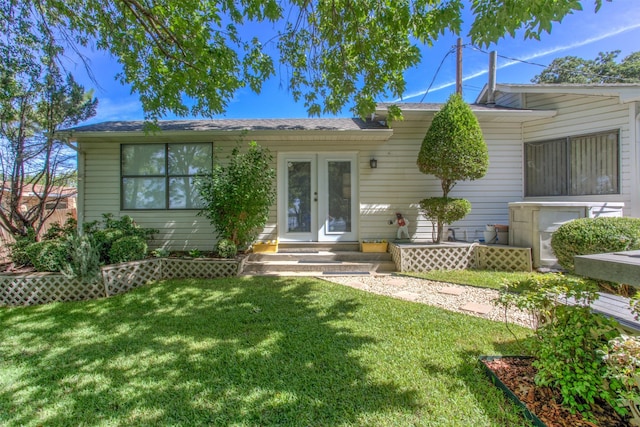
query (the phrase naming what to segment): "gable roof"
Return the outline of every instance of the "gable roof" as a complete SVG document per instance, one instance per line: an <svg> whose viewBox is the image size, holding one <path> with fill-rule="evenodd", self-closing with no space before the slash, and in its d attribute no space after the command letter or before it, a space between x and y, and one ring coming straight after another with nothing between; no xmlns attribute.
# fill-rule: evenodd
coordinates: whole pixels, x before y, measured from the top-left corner
<svg viewBox="0 0 640 427"><path fill-rule="evenodd" d="M522 109L509 107L484 105L479 103L469 104L472 111L478 119L487 122L509 122L520 123L544 118L553 117L558 113L554 110L544 110ZM423 116L426 114L434 114L441 109L444 103L410 103L401 102L397 103L378 103L375 116L376 120L384 120L387 116L388 107L393 106L399 107L402 111L405 118L411 118L415 116Z"/></svg>
<svg viewBox="0 0 640 427"><path fill-rule="evenodd" d="M319 130L328 131L381 130L388 129L378 122L351 118L335 118L329 119L307 118L305 119L247 119L193 120L176 120L158 121L157 125L161 131L192 131L196 132L227 131L306 131ZM69 133L118 132L145 132L145 121L108 121L99 123L76 127L63 130Z"/></svg>
<svg viewBox="0 0 640 427"><path fill-rule="evenodd" d="M632 84L621 83L603 84L570 84L496 84L495 91L505 93L546 93L605 96L619 97L621 103L640 101L640 84L636 83ZM488 87L486 84L476 99L476 104L487 104Z"/></svg>

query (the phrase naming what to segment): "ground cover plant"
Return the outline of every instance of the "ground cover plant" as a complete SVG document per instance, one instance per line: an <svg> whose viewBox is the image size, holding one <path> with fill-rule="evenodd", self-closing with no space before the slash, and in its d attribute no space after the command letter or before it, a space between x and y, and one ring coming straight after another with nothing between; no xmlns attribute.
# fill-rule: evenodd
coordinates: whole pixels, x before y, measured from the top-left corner
<svg viewBox="0 0 640 427"><path fill-rule="evenodd" d="M155 283L117 297L95 301L0 309L0 424L7 426L64 425L365 425L478 426L527 425L514 408L488 380L476 361L480 354L514 354L513 339L504 324L366 292L310 278L278 278L256 277L207 280L186 280ZM531 331L515 327L518 338L525 338Z"/></svg>

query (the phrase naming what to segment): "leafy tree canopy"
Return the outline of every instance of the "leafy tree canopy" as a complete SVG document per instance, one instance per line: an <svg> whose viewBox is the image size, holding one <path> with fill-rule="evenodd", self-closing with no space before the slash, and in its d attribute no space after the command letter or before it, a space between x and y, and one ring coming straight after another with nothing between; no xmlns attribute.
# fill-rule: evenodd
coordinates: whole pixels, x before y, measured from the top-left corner
<svg viewBox="0 0 640 427"><path fill-rule="evenodd" d="M440 111L436 113L423 141L417 160L418 169L423 173L431 174L440 179L443 192L443 197L447 197L457 181L481 179L486 173L489 165L488 150L478 121L470 107L464 101L459 94L452 94Z"/></svg>
<svg viewBox="0 0 640 427"><path fill-rule="evenodd" d="M31 42L44 38L54 40L60 55L78 56L83 47L96 47L112 54L123 67L119 80L130 85L139 95L148 119L157 119L167 114L211 116L225 111L228 103L239 89L247 87L258 93L264 81L275 74L277 68L294 98L303 101L310 115L338 112L349 101L355 101L355 113L363 117L374 110L376 98L382 95L398 97L405 91L404 71L422 61L417 43L430 44L447 31L460 34L464 7L469 5L474 19L468 35L473 43L486 46L507 34L514 36L521 29L525 38L538 38L566 15L583 9L580 0L465 0L405 0L399 1L357 0L312 1L306 0L212 0L190 1L160 0L3 0L0 6L0 51L13 50L22 54L22 64L37 64L41 53ZM271 32L265 39L256 38L256 25ZM597 11L604 0L593 0Z"/></svg>
<svg viewBox="0 0 640 427"><path fill-rule="evenodd" d="M532 83L567 83L590 84L615 83L635 83L640 82L640 51L630 54L619 62L615 62L621 50L609 52L600 52L595 59L589 60L571 56L556 58L543 72L532 79Z"/></svg>

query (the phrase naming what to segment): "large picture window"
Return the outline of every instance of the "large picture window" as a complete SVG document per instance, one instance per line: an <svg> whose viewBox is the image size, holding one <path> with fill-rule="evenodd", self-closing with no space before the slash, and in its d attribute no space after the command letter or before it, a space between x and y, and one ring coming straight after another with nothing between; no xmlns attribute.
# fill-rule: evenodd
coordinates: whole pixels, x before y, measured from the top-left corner
<svg viewBox="0 0 640 427"><path fill-rule="evenodd" d="M546 141L525 143L525 196L529 197L542 196L573 196L619 194L619 132L617 130L605 132L564 138Z"/></svg>
<svg viewBox="0 0 640 427"><path fill-rule="evenodd" d="M212 167L212 143L170 143L168 144L122 144L121 149L121 184L122 210L151 209L201 209L202 201L193 185L194 177L200 172L210 172Z"/></svg>

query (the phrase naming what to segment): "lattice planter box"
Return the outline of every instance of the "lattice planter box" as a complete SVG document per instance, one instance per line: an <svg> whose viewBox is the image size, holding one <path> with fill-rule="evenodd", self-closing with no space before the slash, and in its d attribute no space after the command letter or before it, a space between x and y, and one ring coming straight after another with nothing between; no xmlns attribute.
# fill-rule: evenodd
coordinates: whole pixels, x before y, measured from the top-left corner
<svg viewBox="0 0 640 427"><path fill-rule="evenodd" d="M67 278L60 273L31 273L27 274L0 274L0 306L17 306L36 305L57 302L78 301L96 299L106 296L104 284L100 283L92 284L84 284L72 279Z"/></svg>
<svg viewBox="0 0 640 427"><path fill-rule="evenodd" d="M401 272L423 272L433 270L460 270L470 268L474 268L503 271L531 271L531 248L524 248L480 245L476 243L472 244L450 243L441 244L412 244L406 245L390 244L390 251L397 270Z"/></svg>
<svg viewBox="0 0 640 427"><path fill-rule="evenodd" d="M102 282L94 284L84 284L56 273L0 274L0 306L36 305L60 301L71 301L88 300L117 295L131 290L155 280L178 278L208 278L229 277L238 275L244 266L244 258L230 260L208 259L184 259L157 258L110 265L102 268Z"/></svg>

